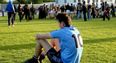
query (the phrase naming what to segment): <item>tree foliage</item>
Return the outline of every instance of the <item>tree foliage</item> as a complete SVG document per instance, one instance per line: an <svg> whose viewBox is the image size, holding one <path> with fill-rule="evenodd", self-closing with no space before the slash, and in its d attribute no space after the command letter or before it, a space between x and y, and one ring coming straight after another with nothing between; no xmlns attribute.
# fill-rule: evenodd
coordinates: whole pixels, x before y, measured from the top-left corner
<svg viewBox="0 0 116 63"><path fill-rule="evenodd" d="M0 0L0 3L4 2L2 1L4 0Z"/></svg>
<svg viewBox="0 0 116 63"><path fill-rule="evenodd" d="M51 2L55 0L53 0L43 0L43 2Z"/></svg>
<svg viewBox="0 0 116 63"><path fill-rule="evenodd" d="M17 0L18 2L22 4L26 3L26 0Z"/></svg>
<svg viewBox="0 0 116 63"><path fill-rule="evenodd" d="M43 0L33 0L32 2L35 4L42 3L43 3Z"/></svg>
<svg viewBox="0 0 116 63"><path fill-rule="evenodd" d="M24 3L23 4L27 3L31 3L31 2L35 4L46 2L50 2L55 0L16 0L20 3Z"/></svg>

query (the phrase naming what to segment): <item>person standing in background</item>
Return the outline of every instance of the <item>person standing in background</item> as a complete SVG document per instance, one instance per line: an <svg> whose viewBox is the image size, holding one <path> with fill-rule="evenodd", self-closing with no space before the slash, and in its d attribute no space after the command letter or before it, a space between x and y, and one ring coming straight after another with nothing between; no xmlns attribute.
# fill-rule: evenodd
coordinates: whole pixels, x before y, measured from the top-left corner
<svg viewBox="0 0 116 63"><path fill-rule="evenodd" d="M86 11L87 9L85 3L85 1L83 1L82 9L84 21L87 21L86 15Z"/></svg>
<svg viewBox="0 0 116 63"><path fill-rule="evenodd" d="M88 7L87 10L88 8L87 13L88 20L91 19L91 6L92 5L88 4Z"/></svg>
<svg viewBox="0 0 116 63"><path fill-rule="evenodd" d="M25 12L25 18L26 20L30 20L30 9L28 5L26 5Z"/></svg>
<svg viewBox="0 0 116 63"><path fill-rule="evenodd" d="M105 4L103 1L101 4L102 15L102 19L104 16Z"/></svg>
<svg viewBox="0 0 116 63"><path fill-rule="evenodd" d="M60 8L60 9L62 13L65 12L66 8L65 5L62 5Z"/></svg>
<svg viewBox="0 0 116 63"><path fill-rule="evenodd" d="M111 11L112 17L115 17L115 8L113 4L111 6Z"/></svg>
<svg viewBox="0 0 116 63"><path fill-rule="evenodd" d="M106 1L104 5L105 6L103 16L103 20L104 22L106 17L107 18L109 22L110 18L110 16L109 12L110 14L110 9L108 4L107 3Z"/></svg>
<svg viewBox="0 0 116 63"><path fill-rule="evenodd" d="M13 3L11 1L9 1L6 8L6 10L8 12L8 26L10 26L11 24L12 23L12 26L14 27L14 13L15 13L15 9L14 9L14 6ZM10 22L12 22L10 23Z"/></svg>
<svg viewBox="0 0 116 63"><path fill-rule="evenodd" d="M81 16L82 18L81 14L82 8L82 4L79 2L77 6L77 18L78 20Z"/></svg>
<svg viewBox="0 0 116 63"><path fill-rule="evenodd" d="M30 17L31 15L33 20L35 16L34 17L35 13L35 9L33 5L32 6L30 9L30 13L31 11L30 15Z"/></svg>
<svg viewBox="0 0 116 63"><path fill-rule="evenodd" d="M96 16L95 12L96 8L95 10L95 5L96 4L92 3L92 13L91 13L93 18L97 17Z"/></svg>
<svg viewBox="0 0 116 63"><path fill-rule="evenodd" d="M18 8L18 14L20 22L21 22L22 18L22 15L23 13L21 5L19 3Z"/></svg>
<svg viewBox="0 0 116 63"><path fill-rule="evenodd" d="M23 10L24 14L22 16L22 20L25 15L25 20L31 20L29 19L30 17L30 9L28 5L26 3L24 7L23 5Z"/></svg>
<svg viewBox="0 0 116 63"><path fill-rule="evenodd" d="M13 18L15 22L16 17L17 9L16 5L14 5L14 9L15 13L14 11L14 17Z"/></svg>

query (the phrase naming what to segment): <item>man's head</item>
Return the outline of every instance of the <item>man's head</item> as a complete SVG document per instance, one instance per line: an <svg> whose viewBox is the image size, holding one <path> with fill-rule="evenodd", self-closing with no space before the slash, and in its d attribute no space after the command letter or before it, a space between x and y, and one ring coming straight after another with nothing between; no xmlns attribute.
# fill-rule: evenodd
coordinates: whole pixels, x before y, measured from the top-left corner
<svg viewBox="0 0 116 63"><path fill-rule="evenodd" d="M71 23L71 19L67 14L63 13L59 13L56 17L57 21L58 20L60 28L66 27L70 27Z"/></svg>

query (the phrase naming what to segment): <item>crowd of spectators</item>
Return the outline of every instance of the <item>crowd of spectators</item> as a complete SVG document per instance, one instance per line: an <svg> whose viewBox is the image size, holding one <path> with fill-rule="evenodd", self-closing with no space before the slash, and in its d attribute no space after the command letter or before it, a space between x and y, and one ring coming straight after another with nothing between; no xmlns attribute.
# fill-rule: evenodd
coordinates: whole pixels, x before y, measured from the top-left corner
<svg viewBox="0 0 116 63"><path fill-rule="evenodd" d="M72 4L74 3L69 4L69 3L62 5L58 5L54 4L48 5L44 4L40 6L37 8L36 6L36 9L33 5L33 3L30 7L28 4L25 4L23 7L20 3L18 6L16 6L11 3L11 6L13 7L9 7L10 4L7 5L7 10L6 10L7 12L9 8L13 8L12 9L13 12L9 14L8 12L8 16L9 15L8 19L9 21L12 14L13 16L13 17L12 21L16 19L15 18L16 14L18 14L20 22L22 21L25 16L25 19L29 21L30 20L34 19L36 14L36 17L38 14L38 19L44 19L48 18L52 19L56 17L55 16L59 13L67 13L70 17L71 15L72 20L74 18L79 19L83 19L85 21L89 20L93 18L93 19L96 18L103 18L103 20L104 22L106 17L109 21L110 19L110 17L115 17L116 7L112 4L110 5L106 2L102 2L101 5L100 9L97 4L96 6L95 3L89 4L90 3L86 4L85 3L87 2L83 1L83 3L78 2L77 4Z"/></svg>

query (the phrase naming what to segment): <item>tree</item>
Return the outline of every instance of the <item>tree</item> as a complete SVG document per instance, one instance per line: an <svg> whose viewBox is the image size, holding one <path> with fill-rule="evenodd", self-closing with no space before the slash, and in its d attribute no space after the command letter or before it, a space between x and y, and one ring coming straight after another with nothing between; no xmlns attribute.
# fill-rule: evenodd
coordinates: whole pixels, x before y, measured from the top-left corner
<svg viewBox="0 0 116 63"><path fill-rule="evenodd" d="M33 2L34 4L41 3L44 1L42 0L17 0L19 3L24 4L30 3Z"/></svg>
<svg viewBox="0 0 116 63"><path fill-rule="evenodd" d="M16 0L20 3L23 4L27 1L24 0Z"/></svg>
<svg viewBox="0 0 116 63"><path fill-rule="evenodd" d="M33 2L35 4L46 2L50 2L55 0L17 0L19 3L24 4ZM0 0L0 1L1 1L2 0Z"/></svg>
<svg viewBox="0 0 116 63"><path fill-rule="evenodd" d="M3 3L3 0L0 0L0 3Z"/></svg>
<svg viewBox="0 0 116 63"><path fill-rule="evenodd" d="M43 0L43 2L51 2L55 0L53 0Z"/></svg>
<svg viewBox="0 0 116 63"><path fill-rule="evenodd" d="M43 3L43 0L32 0L32 1L34 4Z"/></svg>

